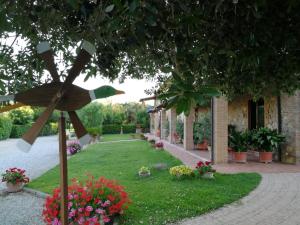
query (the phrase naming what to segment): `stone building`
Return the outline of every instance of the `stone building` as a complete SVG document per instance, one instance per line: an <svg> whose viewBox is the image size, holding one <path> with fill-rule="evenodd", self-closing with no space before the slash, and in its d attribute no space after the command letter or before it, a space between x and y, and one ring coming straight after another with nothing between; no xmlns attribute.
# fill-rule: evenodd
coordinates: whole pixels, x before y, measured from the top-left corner
<svg viewBox="0 0 300 225"><path fill-rule="evenodd" d="M228 132L227 128L229 124L235 126L237 130L253 129L264 126L277 130L286 136L286 142L281 148L280 152L277 153L276 158L281 162L294 164L300 162L300 90L294 96L282 95L279 97L267 97L254 101L248 96L239 97L229 102L224 98L214 98L212 108L207 109L203 109L203 111L211 110L213 123L213 145L214 151L213 160L217 163L227 162L227 158ZM161 138L169 140L170 143L174 143L174 136L170 135L176 131L176 125L177 115L174 109L167 110L161 109L160 111L150 114L152 127L151 133L158 135L155 131L160 130L160 134ZM194 148L193 137L193 123L195 119L194 109L189 116L183 116L184 126L184 134L183 145L184 149L189 150ZM169 125L169 135L165 137L163 130L167 122ZM160 104L156 100L155 105Z"/></svg>

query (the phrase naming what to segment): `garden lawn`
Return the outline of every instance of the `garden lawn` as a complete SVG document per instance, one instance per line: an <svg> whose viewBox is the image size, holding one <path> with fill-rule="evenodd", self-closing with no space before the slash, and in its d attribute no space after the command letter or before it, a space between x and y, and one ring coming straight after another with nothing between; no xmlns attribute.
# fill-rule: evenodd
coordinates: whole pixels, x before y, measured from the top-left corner
<svg viewBox="0 0 300 225"><path fill-rule="evenodd" d="M127 140L136 139L140 137L140 135L136 134L104 134L103 136L102 134L100 141L103 142L117 141L122 140Z"/></svg>
<svg viewBox="0 0 300 225"><path fill-rule="evenodd" d="M127 225L158 225L165 224L185 218L199 215L232 202L246 195L258 185L261 179L259 175L254 173L229 175L217 174L215 180L192 179L179 181L172 179L167 169L163 171L151 170L152 176L148 178L138 178L137 173L141 166L151 166L159 162L167 163L169 167L182 163L167 153L168 152L154 150L146 141L139 140L130 142L104 143L92 145L84 151L73 156L68 162L68 166L69 178L77 178L80 180L86 180L88 172L96 177L104 176L108 178L118 180L119 183L125 187L132 201L132 203L126 212L120 224ZM32 182L27 186L44 192L51 193L53 189L59 185L59 167L56 167Z"/></svg>

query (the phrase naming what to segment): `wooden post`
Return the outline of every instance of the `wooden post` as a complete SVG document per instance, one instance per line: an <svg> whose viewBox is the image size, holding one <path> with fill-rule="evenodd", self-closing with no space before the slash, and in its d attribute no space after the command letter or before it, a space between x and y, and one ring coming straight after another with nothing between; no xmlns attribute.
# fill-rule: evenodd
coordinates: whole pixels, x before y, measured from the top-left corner
<svg viewBox="0 0 300 225"><path fill-rule="evenodd" d="M67 166L67 162L66 141L66 135L65 122L65 118L63 113L62 111L60 116L59 123L59 147L60 167L60 178L61 198L61 212L60 210L61 216L61 224L64 225L68 225L68 205L67 207L68 201L68 185Z"/></svg>

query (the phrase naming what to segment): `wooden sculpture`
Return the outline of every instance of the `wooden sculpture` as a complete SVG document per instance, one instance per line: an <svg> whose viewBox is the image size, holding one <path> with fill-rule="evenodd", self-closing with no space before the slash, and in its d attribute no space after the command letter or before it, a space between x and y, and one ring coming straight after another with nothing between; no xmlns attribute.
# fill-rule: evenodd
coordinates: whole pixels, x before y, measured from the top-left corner
<svg viewBox="0 0 300 225"><path fill-rule="evenodd" d="M14 95L0 96L0 101L16 101L17 104L9 106L3 107L0 112L7 111L24 105L46 107L46 109L29 131L23 135L22 140L17 144L18 148L24 151L29 151L36 138L52 113L54 109L68 112L71 122L72 123L77 137L82 145L86 144L91 140L86 130L79 119L75 111L81 108L95 99L104 98L115 95L125 93L122 91L117 90L110 86L103 86L89 91L74 85L72 83L83 68L88 62L95 51L93 45L86 41L82 43L82 48L77 57L73 66L69 72L65 82L61 82L54 63L53 55L48 42L43 42L38 45L38 52L43 60L45 61L47 70L49 71L53 79L53 83L48 83L43 85Z"/></svg>
<svg viewBox="0 0 300 225"><path fill-rule="evenodd" d="M84 41L81 49L77 57L73 66L70 70L68 75L64 82L61 82L55 66L54 59L49 43L45 42L40 43L37 48L40 55L45 62L47 70L49 71L53 79L52 83L46 84L14 95L0 96L0 102L13 100L17 102L16 104L4 107L0 109L0 112L8 111L15 108L25 105L46 107L45 111L40 116L30 129L23 135L22 139L18 142L17 147L24 151L29 151L32 145L54 110L67 111L77 136L82 145L86 144L91 140L86 130L77 115L75 110L79 109L95 99L103 98L124 93L109 86L103 86L97 89L89 91L81 88L72 84L75 79L84 67L90 60L95 51L94 47L91 43ZM66 152L66 142L65 119L62 112L59 122L59 147L60 169L61 204L60 216L61 225L68 225L68 198L67 200L68 192L67 159Z"/></svg>

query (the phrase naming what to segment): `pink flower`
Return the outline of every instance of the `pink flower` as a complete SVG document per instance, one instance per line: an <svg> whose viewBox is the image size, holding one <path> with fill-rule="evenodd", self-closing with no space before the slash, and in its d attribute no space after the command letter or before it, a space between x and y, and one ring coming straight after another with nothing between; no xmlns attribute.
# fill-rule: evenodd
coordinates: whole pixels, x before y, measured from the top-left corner
<svg viewBox="0 0 300 225"><path fill-rule="evenodd" d="M104 214L105 212L106 211L99 208L98 208L94 211L98 214Z"/></svg>
<svg viewBox="0 0 300 225"><path fill-rule="evenodd" d="M84 209L89 212L93 211L93 207L92 206L88 206Z"/></svg>
<svg viewBox="0 0 300 225"><path fill-rule="evenodd" d="M68 202L68 209L70 209L73 205L73 203L72 202Z"/></svg>
<svg viewBox="0 0 300 225"><path fill-rule="evenodd" d="M61 222L57 219L59 218L56 218L52 221L52 225L61 225Z"/></svg>
<svg viewBox="0 0 300 225"><path fill-rule="evenodd" d="M103 218L103 222L106 223L110 222L110 218L105 216Z"/></svg>
<svg viewBox="0 0 300 225"><path fill-rule="evenodd" d="M80 213L84 211L84 209L83 208L79 208L78 210Z"/></svg>
<svg viewBox="0 0 300 225"><path fill-rule="evenodd" d="M110 201L108 200L105 201L105 202L101 204L102 207L106 207L110 205Z"/></svg>
<svg viewBox="0 0 300 225"><path fill-rule="evenodd" d="M84 217L80 217L78 221L78 224L80 225L84 224L85 221Z"/></svg>

